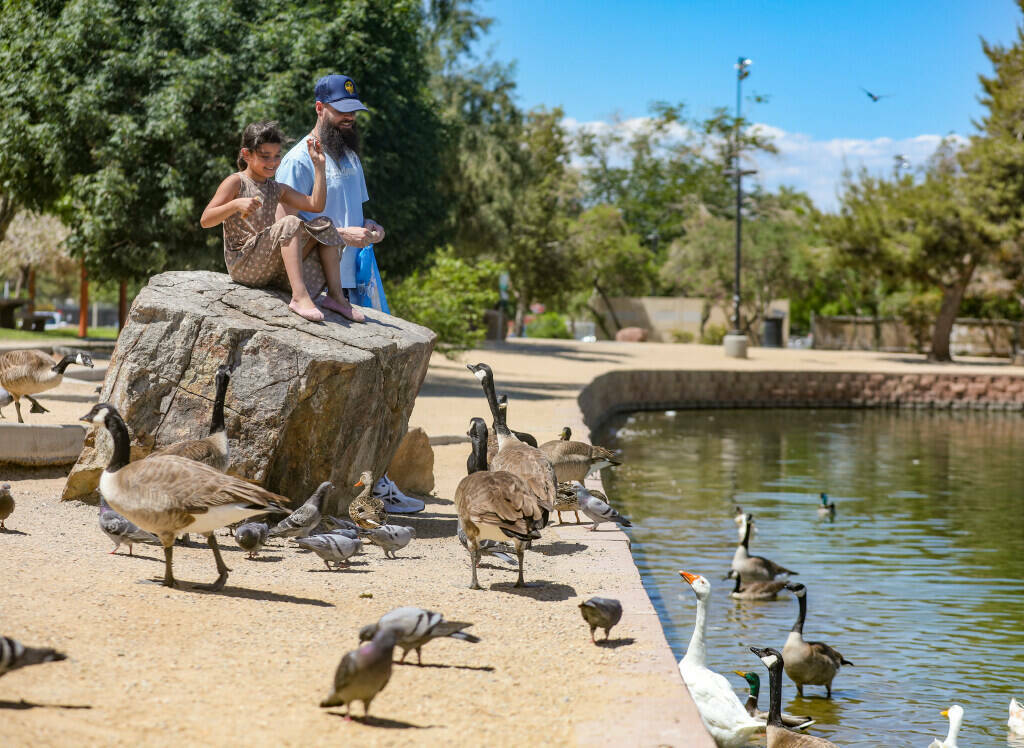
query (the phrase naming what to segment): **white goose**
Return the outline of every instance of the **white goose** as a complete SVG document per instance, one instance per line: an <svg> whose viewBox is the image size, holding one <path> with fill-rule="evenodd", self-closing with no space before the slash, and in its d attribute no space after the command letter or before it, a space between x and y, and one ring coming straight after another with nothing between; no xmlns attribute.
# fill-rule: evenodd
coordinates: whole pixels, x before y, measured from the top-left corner
<svg viewBox="0 0 1024 748"><path fill-rule="evenodd" d="M1024 736L1024 705L1019 704L1014 697L1010 699L1009 706L1009 717L1007 725L1011 733L1020 736Z"/></svg>
<svg viewBox="0 0 1024 748"><path fill-rule="evenodd" d="M960 705L954 704L947 710L941 711L942 716L947 716L949 720L949 730L945 739L941 741L937 739L933 740L928 748L957 748L957 738L964 716L964 710Z"/></svg>
<svg viewBox="0 0 1024 748"><path fill-rule="evenodd" d="M705 637L707 610L711 589L710 583L705 577L680 571L680 575L690 584L696 596L698 605L695 626L686 654L679 664L679 670L691 694L706 727L719 748L743 747L756 735L765 730L766 723L754 719L749 715L729 682L724 676L709 669L706 665L706 652Z"/></svg>

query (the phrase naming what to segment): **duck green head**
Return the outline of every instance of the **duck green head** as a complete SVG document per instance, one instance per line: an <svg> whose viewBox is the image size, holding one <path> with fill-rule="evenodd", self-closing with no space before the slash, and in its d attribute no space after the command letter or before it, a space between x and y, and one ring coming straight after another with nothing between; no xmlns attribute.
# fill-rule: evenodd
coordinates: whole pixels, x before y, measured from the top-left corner
<svg viewBox="0 0 1024 748"><path fill-rule="evenodd" d="M753 672L733 671L738 675L742 677L747 681L751 695L756 699L759 693L760 681L759 675L757 673Z"/></svg>
<svg viewBox="0 0 1024 748"><path fill-rule="evenodd" d="M821 494L820 492L820 497L822 506L827 506L828 502L828 496L826 493L822 492Z"/></svg>

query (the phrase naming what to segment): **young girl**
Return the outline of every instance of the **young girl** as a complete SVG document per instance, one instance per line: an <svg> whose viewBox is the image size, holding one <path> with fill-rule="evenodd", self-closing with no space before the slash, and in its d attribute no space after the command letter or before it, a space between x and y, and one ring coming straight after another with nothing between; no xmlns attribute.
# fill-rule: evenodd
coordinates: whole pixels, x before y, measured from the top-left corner
<svg viewBox="0 0 1024 748"><path fill-rule="evenodd" d="M238 161L240 171L227 177L220 185L201 216L201 227L211 228L223 223L225 264L232 280L253 287L274 287L291 290L290 309L310 321L323 321L323 314L315 305L307 287L306 277L314 288L314 295L319 295L325 280L331 295L341 296L339 261L339 248L344 242L327 218L323 223L304 223L299 217L290 215L274 221L278 202L295 210L317 213L324 209L326 197L325 156L318 140L309 137L306 142L315 171L312 195L305 195L286 185L277 182L274 177L281 160L281 147L284 137L275 121L249 124L244 130ZM315 245L319 249L319 258L306 258Z"/></svg>

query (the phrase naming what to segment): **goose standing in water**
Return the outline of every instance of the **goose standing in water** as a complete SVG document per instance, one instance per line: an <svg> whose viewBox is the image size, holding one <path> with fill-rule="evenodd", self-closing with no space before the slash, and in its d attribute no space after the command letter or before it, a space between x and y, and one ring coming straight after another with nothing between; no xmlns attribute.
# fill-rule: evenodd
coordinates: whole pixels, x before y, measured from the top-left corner
<svg viewBox="0 0 1024 748"><path fill-rule="evenodd" d="M740 530L742 537L734 554L731 569L742 575L747 582L764 581L770 581L780 574L795 575L799 573L785 568L763 557L749 555L748 548L750 536L753 525L753 515L748 513L742 515L740 523Z"/></svg>
<svg viewBox="0 0 1024 748"><path fill-rule="evenodd" d="M117 409L109 403L96 404L81 420L106 427L114 443L112 456L100 479L100 492L111 508L139 527L156 535L164 547L165 559L164 586L177 587L172 568L173 545L176 535L187 532L195 532L206 536L216 562L218 577L212 585L195 585L197 589L220 590L226 582L229 570L222 559L214 531L229 524L265 513L289 514L278 502L286 499L246 481L225 474L204 464L175 455L157 456L129 463L130 447L128 430Z"/></svg>
<svg viewBox="0 0 1024 748"><path fill-rule="evenodd" d="M803 685L824 685L827 691L826 698L831 698L831 683L842 665L853 665L836 650L823 642L805 641L802 634L807 608L807 588L801 583L788 583L785 588L794 593L798 600L799 612L797 620L788 636L782 652L785 663L785 672L796 685L798 694L803 697Z"/></svg>
<svg viewBox="0 0 1024 748"><path fill-rule="evenodd" d="M161 455L177 455L203 463L223 472L227 471L230 461L230 454L224 419L224 408L226 393L230 377L230 370L228 366L220 365L215 376L215 392L209 434L206 438L180 441L154 451L149 457Z"/></svg>
<svg viewBox="0 0 1024 748"><path fill-rule="evenodd" d="M740 574L732 569L725 579L735 579L735 587L729 594L734 599L757 600L765 601L770 600L775 600L778 592L785 588L788 582L784 580L779 580L743 583Z"/></svg>
<svg viewBox="0 0 1024 748"><path fill-rule="evenodd" d="M957 737L963 721L964 711L960 705L954 704L949 707L949 709L941 712L942 716L948 717L949 721L949 730L945 739L941 741L937 739L933 740L928 748L957 748Z"/></svg>
<svg viewBox="0 0 1024 748"><path fill-rule="evenodd" d="M757 673L740 671L732 671L746 680L749 690L749 694L744 706L749 715L753 718L767 720L768 712L759 709L758 704L760 684L760 679ZM795 728L803 729L812 725L816 722L809 716L792 715L781 711L781 719L784 725Z"/></svg>
<svg viewBox="0 0 1024 748"><path fill-rule="evenodd" d="M31 395L52 389L60 385L67 367L72 363L93 368L92 358L86 353L77 353L73 355L65 355L57 364L49 355L37 350L14 350L0 354L0 385L13 398L19 424L24 423L20 405L20 398L25 397L32 405L30 413L45 413L49 411L39 404Z"/></svg>
<svg viewBox="0 0 1024 748"><path fill-rule="evenodd" d="M754 719L748 714L729 682L724 676L709 669L706 664L706 646L705 641L708 600L711 592L711 585L705 577L680 570L680 575L689 583L697 599L697 610L694 631L685 655L679 664L679 669L706 727L719 748L729 748L747 745L755 736L765 729L765 722Z"/></svg>
<svg viewBox="0 0 1024 748"><path fill-rule="evenodd" d="M769 691L770 701L767 722L767 748L839 748L834 744L822 738L792 731L785 724L782 718L781 704L782 700L782 672L784 664L784 657L776 649L750 647L750 651L759 657L769 670Z"/></svg>
<svg viewBox="0 0 1024 748"><path fill-rule="evenodd" d="M835 503L830 501L828 495L822 491L819 496L821 502L817 509L817 513L819 517L835 518L836 508Z"/></svg>

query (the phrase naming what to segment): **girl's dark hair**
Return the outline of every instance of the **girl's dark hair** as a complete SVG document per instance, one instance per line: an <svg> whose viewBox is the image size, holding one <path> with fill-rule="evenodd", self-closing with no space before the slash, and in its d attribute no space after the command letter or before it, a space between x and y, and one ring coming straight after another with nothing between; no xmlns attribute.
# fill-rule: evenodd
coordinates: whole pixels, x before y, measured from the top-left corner
<svg viewBox="0 0 1024 748"><path fill-rule="evenodd" d="M237 164L240 171L247 169L247 163L241 155L241 148L255 151L260 145L268 143L277 144L284 144L285 137L276 121L262 121L249 124L243 132Z"/></svg>

